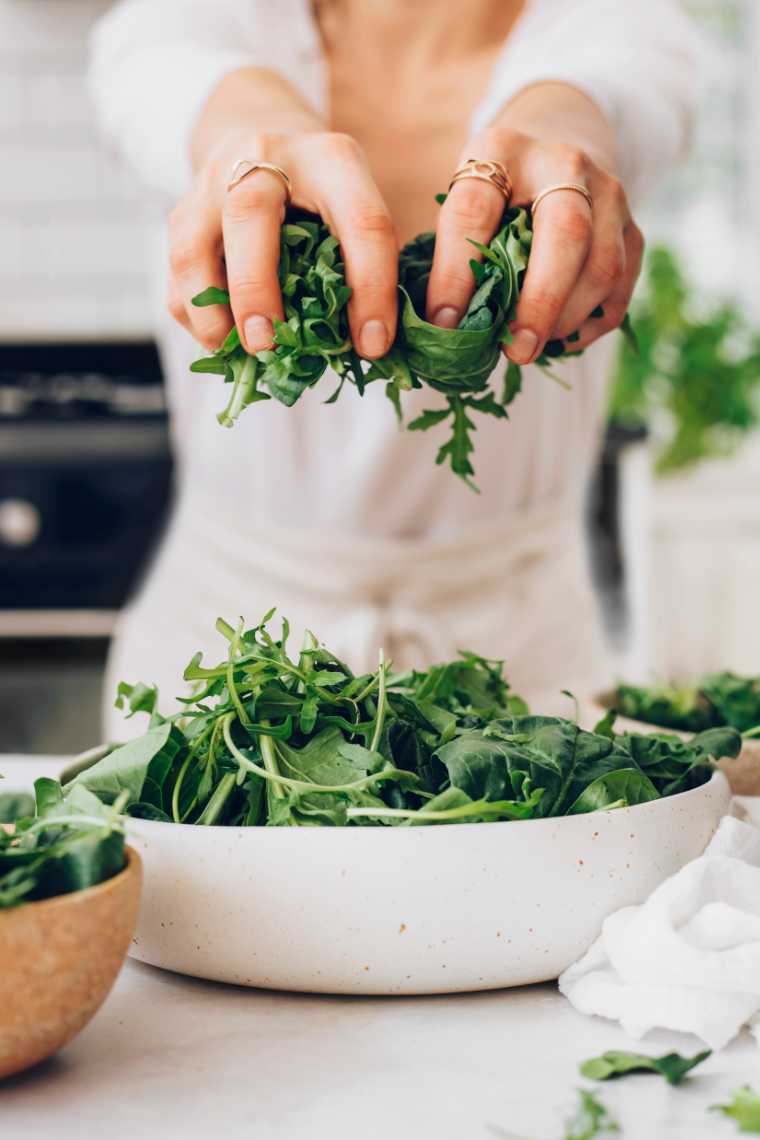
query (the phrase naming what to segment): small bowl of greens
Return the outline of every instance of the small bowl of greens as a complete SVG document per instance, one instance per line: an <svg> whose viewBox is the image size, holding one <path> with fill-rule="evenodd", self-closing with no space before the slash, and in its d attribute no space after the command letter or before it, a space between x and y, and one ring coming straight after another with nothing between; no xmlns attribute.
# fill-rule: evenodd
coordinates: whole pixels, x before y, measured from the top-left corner
<svg viewBox="0 0 760 1140"><path fill-rule="evenodd" d="M83 788L73 789L65 798L57 781L42 778L35 783L35 797L5 793L0 799L0 1078L19 1072L56 1053L83 1029L104 1001L122 965L136 923L141 881L140 855L125 845L120 813L123 801L108 808Z"/></svg>
<svg viewBox="0 0 760 1140"><path fill-rule="evenodd" d="M590 733L568 718L532 715L507 685L501 664L470 653L422 672L395 673L382 657L374 673L359 676L310 635L299 652L288 653L288 626L270 634L268 614L253 630L217 623L227 645L224 660L208 665L196 654L183 675L193 688L175 715L160 715L156 690L144 684L121 684L116 702L129 713L150 717L144 734L71 772L64 795L84 792L108 804L123 802L131 839L145 862L145 897L131 953L146 962L195 975L256 986L351 993L422 993L497 987L553 978L588 947L609 912L642 900L659 882L703 851L731 797L714 761L738 751L742 738L731 728L711 729L686 742L669 734L616 734L611 713Z"/></svg>
<svg viewBox="0 0 760 1140"><path fill-rule="evenodd" d="M678 735L685 739L691 735L715 728L731 727L741 734L742 746L738 756L725 756L719 763L736 795L760 796L760 677L740 675L729 671L708 674L694 682L654 682L649 685L620 684L613 690L603 693L589 703L585 711L588 723L592 723L612 710L618 714L617 725L634 732L650 732L654 729Z"/></svg>

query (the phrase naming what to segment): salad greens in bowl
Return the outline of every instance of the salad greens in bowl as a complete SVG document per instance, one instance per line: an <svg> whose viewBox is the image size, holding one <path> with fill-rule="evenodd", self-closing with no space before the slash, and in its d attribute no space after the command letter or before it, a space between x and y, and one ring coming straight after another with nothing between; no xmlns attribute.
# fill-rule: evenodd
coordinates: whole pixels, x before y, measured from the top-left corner
<svg viewBox="0 0 760 1140"><path fill-rule="evenodd" d="M176 713L162 716L156 688L144 683L120 684L117 701L127 714L147 717L146 731L126 745L87 756L65 779L64 797L85 795L123 808L131 841L145 864L145 891L130 954L152 964L203 977L255 986L326 992L399 994L492 988L554 978L586 949L611 911L642 901L661 881L705 850L731 795L714 759L737 752L742 738L731 727L710 729L686 742L669 733L616 733L611 713L590 733L572 720L531 714L504 678L502 663L470 653L423 671L398 673L381 656L376 671L360 676L309 634L300 651L289 652L287 621L275 631L271 612L252 628L218 622L226 653L214 664L195 656L183 674L191 688Z"/></svg>
<svg viewBox="0 0 760 1140"><path fill-rule="evenodd" d="M56 780L37 779L34 796L6 793L0 796L0 1044L0 1078L24 1070L56 1052L85 1026L105 999L123 963L136 922L141 882L141 862L137 853L124 845L123 819L119 815L124 798L107 807L84 788L70 789L65 796Z"/></svg>
<svg viewBox="0 0 760 1140"><path fill-rule="evenodd" d="M570 719L531 714L503 677L503 664L464 651L458 659L418 672L395 673L381 657L375 673L359 676L309 634L299 653L289 655L287 620L276 635L270 631L271 611L253 628L216 623L227 649L223 661L205 665L199 653L187 666L183 678L194 687L179 712L167 717L159 713L157 689L144 683L119 685L117 704L131 715L146 714L149 725L143 735L112 751L75 776L66 795L96 797L106 804L121 803L128 815L169 823L198 825L379 828L538 819L642 804L698 787L710 780L717 759L738 754L742 739L732 727L712 727L686 741L667 733L615 733L613 713L588 733Z"/></svg>

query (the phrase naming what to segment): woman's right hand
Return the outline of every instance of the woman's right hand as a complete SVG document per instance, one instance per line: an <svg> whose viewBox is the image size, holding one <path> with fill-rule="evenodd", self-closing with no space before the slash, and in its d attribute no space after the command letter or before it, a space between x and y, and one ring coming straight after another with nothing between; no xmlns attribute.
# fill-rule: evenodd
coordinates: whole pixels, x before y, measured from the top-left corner
<svg viewBox="0 0 760 1140"><path fill-rule="evenodd" d="M363 357L378 358L390 348L396 332L398 246L390 214L370 173L360 146L348 135L324 131L235 133L207 157L197 172L194 186L171 213L169 227L170 261L169 310L208 350L218 348L232 325L226 306L194 307L191 298L212 284L229 290L232 314L245 348L252 353L272 346L274 320L284 318L278 275L281 225L285 214L286 190L282 178L267 170L257 170L228 191L233 169L239 160L266 161L283 169L290 178L294 204L321 216L340 242L352 295L348 308L352 340Z"/></svg>

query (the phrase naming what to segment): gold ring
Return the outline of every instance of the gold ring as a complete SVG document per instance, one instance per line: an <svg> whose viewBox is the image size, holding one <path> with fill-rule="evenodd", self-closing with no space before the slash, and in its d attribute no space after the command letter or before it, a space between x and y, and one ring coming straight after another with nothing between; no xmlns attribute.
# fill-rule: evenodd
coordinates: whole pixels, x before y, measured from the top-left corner
<svg viewBox="0 0 760 1140"><path fill-rule="evenodd" d="M243 159L238 161L233 169L230 181L227 186L227 191L232 190L250 175L259 170L269 171L279 177L284 185L286 193L285 206L289 205L292 199L292 190L290 178L284 170L274 164L264 161L252 161Z"/></svg>
<svg viewBox="0 0 760 1140"><path fill-rule="evenodd" d="M503 196L507 204L512 196L512 180L505 166L497 160L480 160L470 157L455 170L448 187L449 192L457 181L468 178L484 181L494 186Z"/></svg>
<svg viewBox="0 0 760 1140"><path fill-rule="evenodd" d="M571 191L581 194L586 200L590 208L593 208L593 202L592 195L586 187L580 184L574 183L559 183L561 184L552 185L540 191L533 200L531 211L534 215L538 206L544 198L553 193L559 191Z"/></svg>

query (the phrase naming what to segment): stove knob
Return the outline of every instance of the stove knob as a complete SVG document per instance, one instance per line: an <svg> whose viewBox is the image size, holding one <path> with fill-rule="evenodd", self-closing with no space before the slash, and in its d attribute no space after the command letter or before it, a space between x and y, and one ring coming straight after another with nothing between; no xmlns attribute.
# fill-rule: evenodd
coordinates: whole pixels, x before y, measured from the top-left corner
<svg viewBox="0 0 760 1140"><path fill-rule="evenodd" d="M9 498L0 501L0 544L13 547L23 547L32 545L39 536L42 521L40 512L34 504L22 499Z"/></svg>

